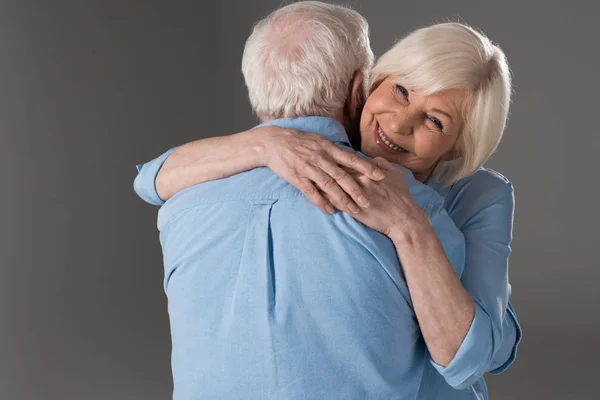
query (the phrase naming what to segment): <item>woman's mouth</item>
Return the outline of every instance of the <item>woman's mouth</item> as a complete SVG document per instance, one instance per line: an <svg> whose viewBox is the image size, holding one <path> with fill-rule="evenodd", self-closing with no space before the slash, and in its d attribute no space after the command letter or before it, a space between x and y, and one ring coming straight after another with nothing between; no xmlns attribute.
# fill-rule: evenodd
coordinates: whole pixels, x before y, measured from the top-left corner
<svg viewBox="0 0 600 400"><path fill-rule="evenodd" d="M377 132L376 141L378 145L387 150L393 151L397 153L405 153L408 151L390 140L385 134L385 133L377 123Z"/></svg>

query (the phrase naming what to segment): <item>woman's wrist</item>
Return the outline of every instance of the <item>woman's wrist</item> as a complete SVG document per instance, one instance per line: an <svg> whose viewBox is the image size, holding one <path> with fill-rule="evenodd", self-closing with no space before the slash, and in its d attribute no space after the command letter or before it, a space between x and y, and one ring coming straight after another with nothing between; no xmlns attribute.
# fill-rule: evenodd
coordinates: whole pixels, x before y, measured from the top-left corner
<svg viewBox="0 0 600 400"><path fill-rule="evenodd" d="M412 247L425 245L430 238L432 234L435 236L435 232L427 215L418 205L414 204L411 208L410 212L406 213L407 217L400 221L393 224L388 235L397 248L408 246Z"/></svg>
<svg viewBox="0 0 600 400"><path fill-rule="evenodd" d="M268 144L270 136L270 131L261 128L244 131L237 134L244 138L243 143L243 148L250 151L243 151L241 156L248 157L248 164L253 168L260 167L264 167L268 165Z"/></svg>

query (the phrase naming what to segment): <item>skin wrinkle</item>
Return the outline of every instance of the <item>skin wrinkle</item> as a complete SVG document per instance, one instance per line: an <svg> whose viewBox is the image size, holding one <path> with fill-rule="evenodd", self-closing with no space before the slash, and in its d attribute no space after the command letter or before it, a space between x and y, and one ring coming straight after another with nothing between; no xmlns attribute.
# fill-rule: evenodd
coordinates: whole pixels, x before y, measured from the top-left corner
<svg viewBox="0 0 600 400"><path fill-rule="evenodd" d="M396 77L387 77L377 85L367 100L363 109L360 123L362 135L361 142L361 148L364 153L373 158L380 156L411 169L419 180L424 181L435 168L440 160L455 157L454 149L464 125L461 116L461 112L468 97L466 91L460 90L450 90L428 96L423 96L414 92L406 99L396 86L402 81ZM395 153L381 149L378 143L379 137L371 133L376 129L375 124L379 124L391 141L408 150L409 153ZM431 115L441 121L444 127L442 132L424 115ZM447 117L439 113L432 112L432 108L441 109L450 114L455 122L451 123Z"/></svg>

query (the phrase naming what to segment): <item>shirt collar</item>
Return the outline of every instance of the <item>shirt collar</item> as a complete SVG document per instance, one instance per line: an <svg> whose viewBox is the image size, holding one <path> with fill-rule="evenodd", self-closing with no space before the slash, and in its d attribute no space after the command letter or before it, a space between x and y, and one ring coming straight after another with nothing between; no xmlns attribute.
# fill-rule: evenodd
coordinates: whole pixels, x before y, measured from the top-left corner
<svg viewBox="0 0 600 400"><path fill-rule="evenodd" d="M276 125L285 128L298 130L318 134L331 141L343 144L351 147L348 137L342 124L338 121L332 118L317 116L310 116L308 117L284 118L271 121L258 125L257 127Z"/></svg>

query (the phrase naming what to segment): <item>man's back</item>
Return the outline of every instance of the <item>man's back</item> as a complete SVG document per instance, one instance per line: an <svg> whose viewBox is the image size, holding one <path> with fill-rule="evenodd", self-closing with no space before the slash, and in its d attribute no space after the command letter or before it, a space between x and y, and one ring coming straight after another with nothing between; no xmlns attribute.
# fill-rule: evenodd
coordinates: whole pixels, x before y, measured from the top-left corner
<svg viewBox="0 0 600 400"><path fill-rule="evenodd" d="M173 348L172 363L176 399L412 399L416 397L427 355L393 245L386 237L364 226L345 213L324 214L295 189L264 167L228 178L195 186L174 195L158 212L165 266L165 289L168 297ZM443 226L443 241L460 275L462 236ZM328 119L305 118L294 121L295 127L315 122L322 128L340 129ZM417 198L425 206L430 206L429 199Z"/></svg>

